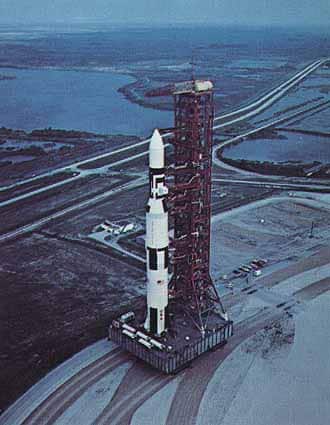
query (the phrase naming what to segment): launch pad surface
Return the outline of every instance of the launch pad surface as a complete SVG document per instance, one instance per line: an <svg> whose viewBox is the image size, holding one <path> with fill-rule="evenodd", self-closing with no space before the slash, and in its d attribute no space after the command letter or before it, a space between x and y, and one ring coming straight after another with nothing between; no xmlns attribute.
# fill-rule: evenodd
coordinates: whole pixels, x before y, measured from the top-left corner
<svg viewBox="0 0 330 425"><path fill-rule="evenodd" d="M175 315L170 305L170 329L160 337L154 335L146 331L141 320L135 318L128 323L123 322L120 318L112 322L109 328L109 339L116 342L125 350L133 354L150 365L167 374L174 374L186 367L195 359L206 352L223 346L233 334L233 322L224 320L219 313L213 311L209 312L207 320L207 326L203 332L197 328L188 314L175 308Z"/></svg>

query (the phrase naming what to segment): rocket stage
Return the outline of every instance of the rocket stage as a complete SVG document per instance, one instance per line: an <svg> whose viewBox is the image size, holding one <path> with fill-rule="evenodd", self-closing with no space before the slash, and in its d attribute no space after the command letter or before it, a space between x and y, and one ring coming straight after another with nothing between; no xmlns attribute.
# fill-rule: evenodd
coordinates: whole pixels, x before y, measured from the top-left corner
<svg viewBox="0 0 330 425"><path fill-rule="evenodd" d="M194 80L177 85L174 94L175 122L173 136L168 141L173 144L174 164L167 168L165 158L165 145L159 131L155 130L150 140L149 151L149 196L146 208L146 263L147 285L147 308L144 317L138 317L131 311L112 321L109 330L109 339L115 341L123 348L164 373L174 373L187 366L196 358L205 352L225 344L233 333L233 322L228 318L210 274L211 210L211 176L214 109L213 100L213 84L209 81ZM169 239L169 213L173 223L173 238ZM171 185L167 186L166 177L173 176ZM170 277L169 266L172 272Z"/></svg>
<svg viewBox="0 0 330 425"><path fill-rule="evenodd" d="M116 342L125 350L130 352L150 365L167 374L174 374L178 372L182 369L189 366L192 361L204 353L213 349L216 349L224 345L233 334L233 322L224 320L219 313L211 310L208 314L207 325L203 335L189 315L170 303L169 307L170 311L170 329L161 337L156 336L146 331L143 325L143 318L135 318L128 323L124 323L120 318L112 322L109 328L109 339Z"/></svg>

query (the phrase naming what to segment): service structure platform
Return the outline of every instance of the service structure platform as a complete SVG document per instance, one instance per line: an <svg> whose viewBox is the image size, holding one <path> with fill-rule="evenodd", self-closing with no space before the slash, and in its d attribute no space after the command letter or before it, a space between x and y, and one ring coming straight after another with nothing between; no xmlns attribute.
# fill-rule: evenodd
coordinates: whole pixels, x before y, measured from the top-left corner
<svg viewBox="0 0 330 425"><path fill-rule="evenodd" d="M233 321L224 319L221 314L215 311L208 311L206 325L203 333L201 332L188 314L182 311L180 312L176 311L175 315L171 314L169 328L162 336L156 336L147 332L143 325L143 321L137 317L131 312L121 316L120 318L113 320L109 328L109 339L115 342L125 350L131 353L157 369L167 374L173 374L190 365L192 361L206 352L223 346L233 334Z"/></svg>

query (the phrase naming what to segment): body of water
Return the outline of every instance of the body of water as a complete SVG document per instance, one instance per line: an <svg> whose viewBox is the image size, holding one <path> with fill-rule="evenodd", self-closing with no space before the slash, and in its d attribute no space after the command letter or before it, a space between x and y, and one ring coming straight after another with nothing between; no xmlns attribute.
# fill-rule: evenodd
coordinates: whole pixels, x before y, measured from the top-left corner
<svg viewBox="0 0 330 425"><path fill-rule="evenodd" d="M119 88L134 81L133 75L140 81L134 92L139 99L143 98L146 89L192 78L191 60L194 56L194 73L199 78L211 78L215 86L215 106L217 112L233 109L291 75L307 63L329 54L330 42L327 28L303 29L208 25L135 27L114 26L110 24L80 24L69 26L60 24L51 29L38 26L0 25L0 75L16 76L15 80L0 80L0 126L29 130L48 127L64 129L85 130L98 133L116 134L120 133L145 136L149 135L154 127L168 127L173 125L173 114L133 104L117 92ZM158 106L160 99L148 99L149 105ZM168 99L161 98L165 106L169 106Z"/></svg>
<svg viewBox="0 0 330 425"><path fill-rule="evenodd" d="M323 136L301 133L280 131L278 134L280 138L268 139L246 140L236 145L232 145L224 149L223 157L235 160L241 159L253 161L255 160L261 162L268 161L276 163L292 161L297 162L310 163L317 160L321 163L330 163L330 138Z"/></svg>
<svg viewBox="0 0 330 425"><path fill-rule="evenodd" d="M173 121L172 113L150 109L146 109L130 102L118 91L119 88L134 81L131 77L111 72L83 72L43 69L33 70L29 69L23 70L2 68L1 73L15 75L17 79L0 81L0 126L28 131L48 127L89 131L102 134L122 134L146 136L156 127L169 127Z"/></svg>
<svg viewBox="0 0 330 425"><path fill-rule="evenodd" d="M57 150L63 147L70 147L72 145L58 142L53 142L37 140L36 141L30 140L24 140L8 139L4 143L0 144L0 151L17 151L22 149L26 149L32 147L38 147L42 149L47 152Z"/></svg>

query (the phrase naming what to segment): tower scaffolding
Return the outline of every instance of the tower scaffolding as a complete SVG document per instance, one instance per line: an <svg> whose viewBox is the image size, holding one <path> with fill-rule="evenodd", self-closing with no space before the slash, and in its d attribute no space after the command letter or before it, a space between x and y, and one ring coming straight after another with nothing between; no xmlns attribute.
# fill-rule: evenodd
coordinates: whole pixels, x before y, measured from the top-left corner
<svg viewBox="0 0 330 425"><path fill-rule="evenodd" d="M216 309L225 315L221 301L210 275L211 206L211 185L213 126L214 115L212 83L208 81L193 81L185 87L174 92L175 129L174 136L170 141L174 146L174 165L171 169L174 184L170 188L170 200L172 204L170 210L174 225L174 236L171 242L173 275L169 285L169 289L175 300L189 315L201 332L205 330L210 312Z"/></svg>

